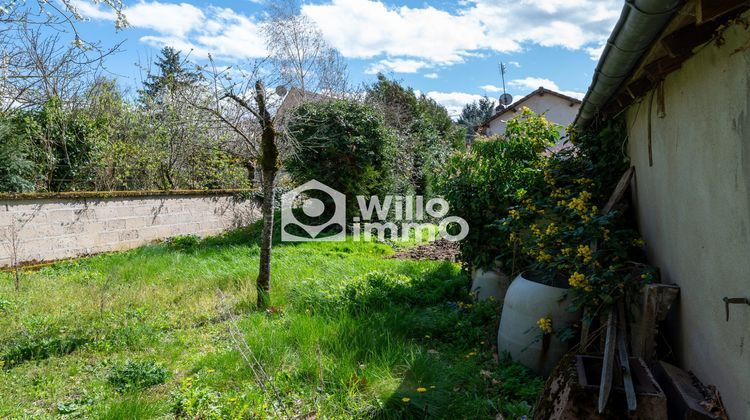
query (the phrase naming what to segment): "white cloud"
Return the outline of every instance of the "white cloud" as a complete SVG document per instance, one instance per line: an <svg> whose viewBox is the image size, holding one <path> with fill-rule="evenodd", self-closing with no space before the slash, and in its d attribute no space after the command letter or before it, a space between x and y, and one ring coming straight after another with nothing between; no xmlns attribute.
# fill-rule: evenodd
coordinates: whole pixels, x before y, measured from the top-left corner
<svg viewBox="0 0 750 420"><path fill-rule="evenodd" d="M509 86L525 90L526 92L535 90L540 87L544 87L574 98L581 99L584 97L585 93L574 91L561 90L555 82L549 79L533 77L528 77L521 79L515 79L508 82Z"/></svg>
<svg viewBox="0 0 750 420"><path fill-rule="evenodd" d="M318 24L327 40L347 57L367 59L381 55L422 60L434 65L448 65L457 63L483 50L498 52L518 52L528 44L587 51L601 44L609 34L622 7L622 0L469 0L459 3L460 8L453 13L428 6L417 8L407 7L389 7L381 0L332 0L323 4L305 4L301 10Z"/></svg>
<svg viewBox="0 0 750 420"><path fill-rule="evenodd" d="M79 1L75 0L71 2L71 3L82 16L89 19L104 20L115 20L115 16L114 12L110 9L103 9L100 5L96 5L84 0Z"/></svg>
<svg viewBox="0 0 750 420"><path fill-rule="evenodd" d="M134 28L152 30L154 34L141 37L140 41L156 47L171 46L186 52L191 51L193 56L206 57L209 53L218 59L231 60L259 58L267 56L265 45L258 23L249 17L238 13L231 9L209 6L202 9L187 3L164 3L157 1L141 1L133 5L125 7L123 11L130 26ZM81 14L87 18L101 20L114 20L113 13L87 0L77 0L76 6Z"/></svg>
<svg viewBox="0 0 750 420"><path fill-rule="evenodd" d="M596 46L592 47L588 47L584 50L589 54L590 59L594 61L598 61L605 48L606 44L607 43L603 42L602 43Z"/></svg>
<svg viewBox="0 0 750 420"><path fill-rule="evenodd" d="M579 50L597 59L621 9L621 0L461 0L454 11L444 10L429 5L418 7L387 5L386 0L323 0L322 4L303 4L302 12L316 22L325 38L347 58L378 59L366 72L389 71L400 73L414 73L462 62L470 57L485 57L497 53L519 52L532 45ZM140 41L157 47L169 45L185 50L192 50L194 56L205 56L211 52L217 58L232 61L267 56L257 17L245 15L228 8L212 6L196 6L189 3L170 3L165 0L138 0L125 8L124 14L132 27L149 31ZM101 20L114 20L113 12L92 0L74 0L84 17ZM517 61L508 61L508 66L521 67Z"/></svg>
<svg viewBox="0 0 750 420"><path fill-rule="evenodd" d="M133 27L151 29L163 34L183 37L189 32L197 28L205 22L206 18L202 10L188 3L174 4L155 2L140 2L132 6L125 8L124 12L128 21Z"/></svg>
<svg viewBox="0 0 750 420"><path fill-rule="evenodd" d="M493 85L490 84L486 85L480 86L480 90L481 89L487 92L494 93L502 92L503 91L502 87L500 87Z"/></svg>
<svg viewBox="0 0 750 420"><path fill-rule="evenodd" d="M461 112L462 108L467 104L482 99L482 95L473 94L462 92L444 92L430 91L425 95L433 99L446 108L451 116L454 117L458 116Z"/></svg>
<svg viewBox="0 0 750 420"><path fill-rule="evenodd" d="M462 56L467 52L481 49L485 31L468 15L456 15L429 6L422 8L401 7L396 9L390 8L380 1L360 0L333 0L326 4L307 4L302 7L302 12L317 23L327 40L347 57L356 58L370 58L383 54L393 57L408 57L420 59L427 59L435 63L448 64L462 61ZM516 50L518 46L511 42L504 47L508 50Z"/></svg>
<svg viewBox="0 0 750 420"><path fill-rule="evenodd" d="M433 73L428 73L424 75L425 78L432 79L438 79L439 77L438 73L432 72Z"/></svg>
<svg viewBox="0 0 750 420"><path fill-rule="evenodd" d="M365 70L365 74L370 74L385 73L390 71L398 73L416 73L421 69L429 65L423 61L408 59L384 59L376 63L373 64Z"/></svg>
<svg viewBox="0 0 750 420"><path fill-rule="evenodd" d="M517 61L509 61L508 64L517 68L520 68L521 66L519 62Z"/></svg>

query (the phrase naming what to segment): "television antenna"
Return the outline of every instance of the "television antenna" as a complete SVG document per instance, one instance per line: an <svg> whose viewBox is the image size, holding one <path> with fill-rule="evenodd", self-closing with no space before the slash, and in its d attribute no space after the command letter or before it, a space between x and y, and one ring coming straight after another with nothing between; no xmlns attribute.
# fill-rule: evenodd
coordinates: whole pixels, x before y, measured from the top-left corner
<svg viewBox="0 0 750 420"><path fill-rule="evenodd" d="M507 106L511 104L513 99L512 95L511 95L506 92L505 79L505 75L507 71L506 65L502 61L499 65L499 69L501 76L502 81L503 93L499 99L499 104L504 105L502 106Z"/></svg>

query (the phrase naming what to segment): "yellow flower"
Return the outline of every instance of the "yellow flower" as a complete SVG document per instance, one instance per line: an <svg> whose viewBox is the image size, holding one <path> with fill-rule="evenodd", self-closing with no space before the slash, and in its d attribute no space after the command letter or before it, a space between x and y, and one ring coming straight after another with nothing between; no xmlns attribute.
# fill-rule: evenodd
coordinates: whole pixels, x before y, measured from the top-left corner
<svg viewBox="0 0 750 420"><path fill-rule="evenodd" d="M512 242L516 242L518 240L518 236L517 233L513 232L511 232L509 236L509 241Z"/></svg>
<svg viewBox="0 0 750 420"><path fill-rule="evenodd" d="M641 248L646 245L642 238L641 240L640 238L638 239L633 240L633 246Z"/></svg>
<svg viewBox="0 0 750 420"><path fill-rule="evenodd" d="M575 272L570 276L569 281L569 285L572 287L577 288L581 286L585 281L585 277L582 273Z"/></svg>
<svg viewBox="0 0 750 420"><path fill-rule="evenodd" d="M566 257L570 255L571 253L571 249L569 248L564 248L561 250L561 254Z"/></svg>
<svg viewBox="0 0 750 420"><path fill-rule="evenodd" d="M543 333L548 334L552 333L552 320L548 317L543 317L543 318L538 319L537 324L539 328Z"/></svg>
<svg viewBox="0 0 750 420"><path fill-rule="evenodd" d="M514 209L513 209L509 211L509 214L513 219L518 220L520 217L520 215L518 211Z"/></svg>
<svg viewBox="0 0 750 420"><path fill-rule="evenodd" d="M549 262L552 260L552 256L543 251L540 251L537 256L537 261L542 262Z"/></svg>
<svg viewBox="0 0 750 420"><path fill-rule="evenodd" d="M609 240L610 238L610 233L609 229L604 229L602 233L603 233L603 236L604 240Z"/></svg>
<svg viewBox="0 0 750 420"><path fill-rule="evenodd" d="M592 259L592 253L590 247L587 245L580 245L577 249L577 256L582 258L584 263L585 264L589 263Z"/></svg>
<svg viewBox="0 0 750 420"><path fill-rule="evenodd" d="M402 402L407 403L411 400L410 399L409 397L403 397L402 400Z"/></svg>
<svg viewBox="0 0 750 420"><path fill-rule="evenodd" d="M430 388L430 389L434 389L437 387L435 385L431 385Z"/></svg>
<svg viewBox="0 0 750 420"><path fill-rule="evenodd" d="M559 230L558 230L557 226L553 223L550 223L547 227L545 231L545 234L549 236L557 234Z"/></svg>
<svg viewBox="0 0 750 420"><path fill-rule="evenodd" d="M422 393L427 392L427 389L423 387L418 387L416 390L417 392Z"/></svg>

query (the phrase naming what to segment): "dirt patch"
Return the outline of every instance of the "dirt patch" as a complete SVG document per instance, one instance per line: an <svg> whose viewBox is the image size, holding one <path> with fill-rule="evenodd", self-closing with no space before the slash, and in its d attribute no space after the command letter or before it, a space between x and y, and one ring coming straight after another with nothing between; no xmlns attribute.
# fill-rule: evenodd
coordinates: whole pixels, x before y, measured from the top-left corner
<svg viewBox="0 0 750 420"><path fill-rule="evenodd" d="M440 239L426 244L399 250L390 258L401 259L428 260L440 260L456 262L459 252L459 248L457 242L448 241L444 239Z"/></svg>

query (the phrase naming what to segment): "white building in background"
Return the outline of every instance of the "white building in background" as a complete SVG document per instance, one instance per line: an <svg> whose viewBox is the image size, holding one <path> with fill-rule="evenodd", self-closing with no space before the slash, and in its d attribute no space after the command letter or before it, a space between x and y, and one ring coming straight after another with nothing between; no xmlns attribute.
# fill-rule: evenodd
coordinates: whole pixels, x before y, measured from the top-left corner
<svg viewBox="0 0 750 420"><path fill-rule="evenodd" d="M522 107L527 107L537 114L544 114L548 120L560 126L561 135L564 134L566 127L573 122L581 105L581 101L575 98L550 90L540 86L538 89L518 100L506 107L500 105L496 108L496 112L486 121L480 129L484 135L490 136L495 135L502 135L505 131L506 122L515 117Z"/></svg>

